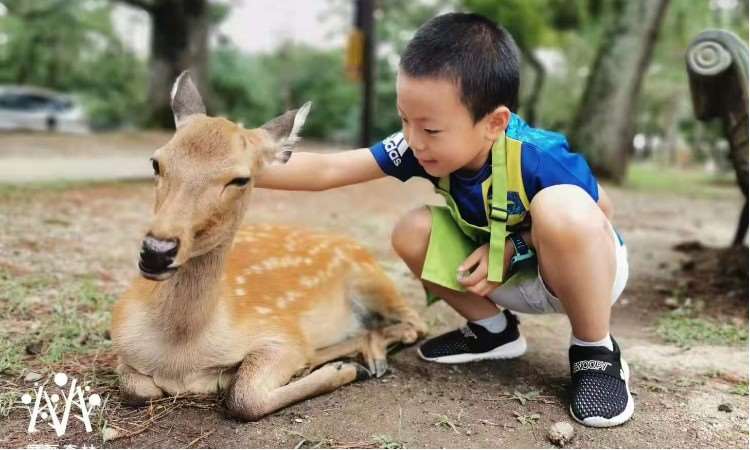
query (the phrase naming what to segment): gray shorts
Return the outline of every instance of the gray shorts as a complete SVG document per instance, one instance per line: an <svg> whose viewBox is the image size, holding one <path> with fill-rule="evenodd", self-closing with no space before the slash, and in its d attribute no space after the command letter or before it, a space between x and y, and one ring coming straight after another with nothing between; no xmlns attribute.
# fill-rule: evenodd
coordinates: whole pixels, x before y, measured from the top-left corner
<svg viewBox="0 0 750 450"><path fill-rule="evenodd" d="M559 313L566 313L559 299L551 293L545 284L538 268L536 276L512 286L501 286L489 294L489 298L497 304L516 312L532 314ZM611 301L612 305L618 300L626 285L629 271L627 248L610 224L615 247L616 265L616 272L612 290Z"/></svg>

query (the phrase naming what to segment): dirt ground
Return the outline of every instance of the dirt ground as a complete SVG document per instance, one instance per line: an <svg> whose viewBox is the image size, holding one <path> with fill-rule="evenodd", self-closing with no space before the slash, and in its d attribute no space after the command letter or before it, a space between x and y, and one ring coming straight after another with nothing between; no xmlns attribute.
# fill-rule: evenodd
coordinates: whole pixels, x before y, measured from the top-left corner
<svg viewBox="0 0 750 450"><path fill-rule="evenodd" d="M607 187L617 207L616 224L622 232L630 251L630 282L620 301L614 306L612 328L631 367L631 387L637 404L634 418L623 426L605 430L586 428L571 421L567 409L569 325L563 315L521 316L521 329L529 343L529 352L520 359L456 365L427 364L418 359L412 347L390 357L391 373L381 379L360 382L294 405L255 423L243 423L227 418L214 398L167 399L139 409L122 406L113 382L112 356L105 341L96 351L64 356L59 364L44 365L35 351L27 346L22 370L0 372L0 388L13 395L34 388L23 377L30 369L46 374L62 369L91 381L93 390L109 396L92 434L84 431L81 423L73 420L65 437L58 438L49 430L27 435L28 410L18 402L9 405L5 418L0 414L0 447L21 447L34 444L117 447L433 447L500 448L553 447L546 436L549 427L560 420L572 423L576 433L571 447L748 447L747 248L738 253L745 270L729 273L722 269L726 254L718 250L731 240L741 195L731 186L710 197L690 198L673 194L649 194ZM15 277L45 276L49 281L49 291L37 295L41 315L55 305L44 305L44 298L60 298L56 291L82 279L94 279L97 288L116 297L136 275L137 249L150 216L152 193L149 181L61 186L44 189L0 189L0 269ZM370 248L413 305L425 314L433 335L461 324L460 318L442 303L426 309L422 289L390 248L390 229L401 214L424 203L440 201L426 182L414 181L405 184L389 179L327 192L309 193L255 190L246 222L295 224L352 235ZM660 329L675 310L694 309L699 305L697 316L745 330L745 337L736 344L669 341ZM35 329L35 319L24 320L0 316L0 329L21 334ZM120 438L103 443L101 431L105 426L119 430ZM676 250L676 244L699 241Z"/></svg>

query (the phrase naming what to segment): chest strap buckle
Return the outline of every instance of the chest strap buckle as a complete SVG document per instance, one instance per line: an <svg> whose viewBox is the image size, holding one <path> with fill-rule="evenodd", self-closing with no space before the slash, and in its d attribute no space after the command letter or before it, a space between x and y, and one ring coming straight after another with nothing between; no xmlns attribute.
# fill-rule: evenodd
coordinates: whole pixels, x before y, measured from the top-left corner
<svg viewBox="0 0 750 450"><path fill-rule="evenodd" d="M492 205L490 208L490 218L497 221L503 222L507 222L509 214L507 209L503 209Z"/></svg>

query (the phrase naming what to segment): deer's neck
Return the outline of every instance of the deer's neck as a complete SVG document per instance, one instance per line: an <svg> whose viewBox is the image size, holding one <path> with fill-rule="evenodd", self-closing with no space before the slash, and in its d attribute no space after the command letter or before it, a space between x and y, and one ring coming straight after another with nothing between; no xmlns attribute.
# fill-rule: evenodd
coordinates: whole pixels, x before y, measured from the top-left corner
<svg viewBox="0 0 750 450"><path fill-rule="evenodd" d="M216 313L221 295L221 277L223 272L225 257L230 244L223 244L203 255L192 258L181 267L174 276L159 285L157 296L159 307L159 319L167 334L174 340L188 340L192 337L197 335L209 324Z"/></svg>

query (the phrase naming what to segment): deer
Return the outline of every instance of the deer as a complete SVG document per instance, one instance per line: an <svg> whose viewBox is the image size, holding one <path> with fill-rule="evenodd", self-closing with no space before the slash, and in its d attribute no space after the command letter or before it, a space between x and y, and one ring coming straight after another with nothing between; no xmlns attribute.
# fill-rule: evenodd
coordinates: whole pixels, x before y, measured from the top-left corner
<svg viewBox="0 0 750 450"><path fill-rule="evenodd" d="M283 225L243 224L253 186L253 178L267 166L288 162L312 103L285 113L258 128L248 129L225 118L208 116L202 99L188 72L181 73L170 92L176 129L173 137L151 157L155 178L155 201L152 219L142 241L138 265L140 273L113 306L111 333L121 395L126 404L143 404L172 394L219 394L229 415L245 421L255 421L286 406L334 390L349 383L383 375L388 367L386 358L389 347L411 345L425 335L427 325L407 303L367 249L345 236Z"/></svg>

